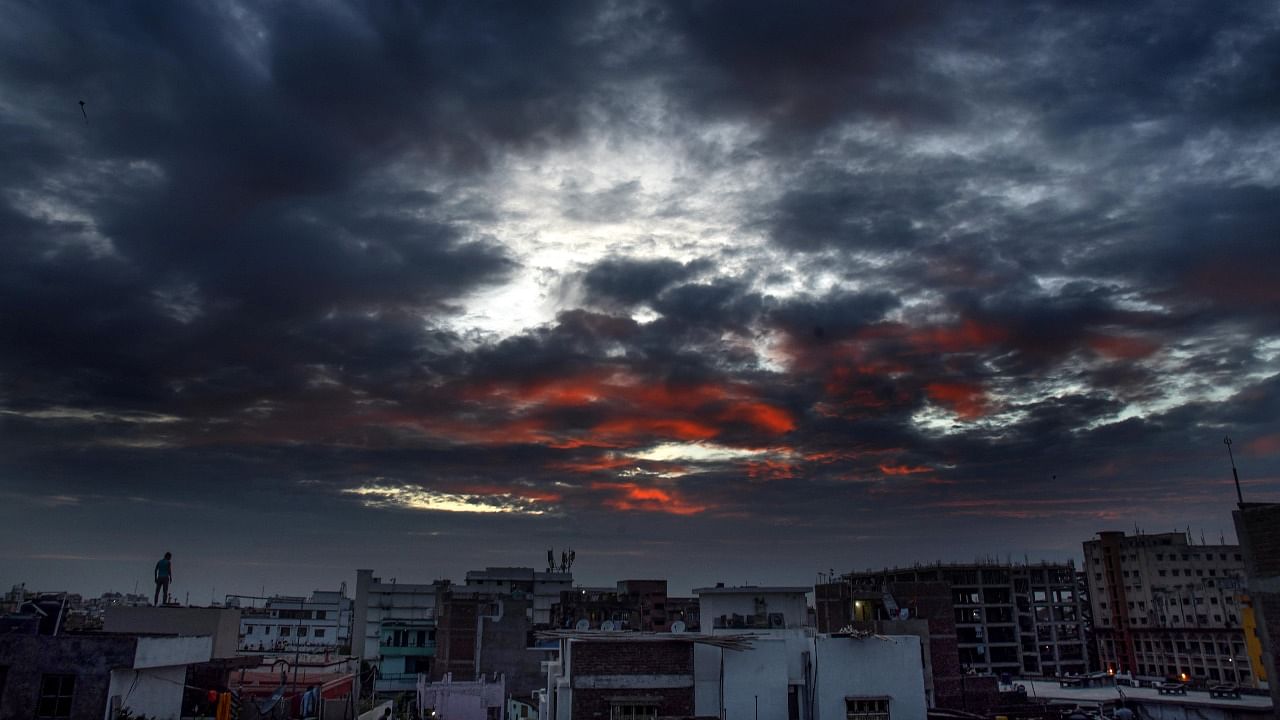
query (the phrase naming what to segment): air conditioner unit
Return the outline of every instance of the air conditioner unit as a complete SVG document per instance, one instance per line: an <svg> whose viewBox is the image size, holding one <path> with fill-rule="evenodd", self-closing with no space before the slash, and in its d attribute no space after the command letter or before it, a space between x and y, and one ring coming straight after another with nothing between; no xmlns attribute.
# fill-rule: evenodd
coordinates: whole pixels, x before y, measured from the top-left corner
<svg viewBox="0 0 1280 720"><path fill-rule="evenodd" d="M768 613L768 627L772 629L779 629L785 627L784 615L781 613Z"/></svg>

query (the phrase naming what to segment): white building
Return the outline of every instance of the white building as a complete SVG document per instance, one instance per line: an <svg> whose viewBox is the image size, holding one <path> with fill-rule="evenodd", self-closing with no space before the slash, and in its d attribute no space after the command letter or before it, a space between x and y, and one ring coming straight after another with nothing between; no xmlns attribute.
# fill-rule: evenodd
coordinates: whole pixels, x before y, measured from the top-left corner
<svg viewBox="0 0 1280 720"><path fill-rule="evenodd" d="M377 691L412 691L417 688L417 674L429 672L431 660L435 657L437 612L442 594L450 588L448 580L425 584L398 583L394 578L385 583L369 569L358 569L352 626L352 654L378 668Z"/></svg>
<svg viewBox="0 0 1280 720"><path fill-rule="evenodd" d="M350 646L353 609L353 600L346 596L345 584L337 591L314 590L310 597L290 596L275 596L267 600L263 609L243 611L240 628L240 650L245 651L287 651L320 652Z"/></svg>
<svg viewBox="0 0 1280 720"><path fill-rule="evenodd" d="M507 701L505 684L503 676L483 677L475 681L453 681L451 673L447 673L440 682L431 683L425 676L419 676L417 688L417 705L429 717L446 718L450 720L487 720L502 716Z"/></svg>
<svg viewBox="0 0 1280 720"><path fill-rule="evenodd" d="M768 718L782 720L827 720L837 718L879 720L924 718L927 712L922 647L919 637L840 634L818 634L807 622L806 587L725 587L699 589L702 622L712 624L711 633L573 633L561 642L560 658L544 663L548 685L540 693L539 717L543 720L572 720L574 716L651 717L670 715L727 718Z"/></svg>
<svg viewBox="0 0 1280 720"><path fill-rule="evenodd" d="M550 625L552 606L560 601L561 592L574 589L572 572L553 572L539 571L526 567L490 567L484 570L467 571L465 589L483 594L507 595L532 598L532 605L528 612L531 623L536 626L545 627Z"/></svg>
<svg viewBox="0 0 1280 720"><path fill-rule="evenodd" d="M699 612L703 629L739 632L745 629L759 630L764 629L794 629L806 627L809 622L807 594L813 590L808 587L771 587L755 586L727 587L720 584L712 588L701 588L693 590L699 599Z"/></svg>
<svg viewBox="0 0 1280 720"><path fill-rule="evenodd" d="M750 651L735 651L704 644L695 647L695 705L697 714L721 717L821 718L924 718L927 706L924 685L924 658L918 636L881 636L819 635L809 623L807 587L718 587L693 590L699 598L703 627L713 635L748 633L757 636Z"/></svg>
<svg viewBox="0 0 1280 720"><path fill-rule="evenodd" d="M107 692L109 717L115 717L118 710L127 710L136 715L158 718L177 717L181 715L184 686L189 666L210 661L213 648L213 638L207 636L147 637L137 637L133 661L130 666L111 669Z"/></svg>

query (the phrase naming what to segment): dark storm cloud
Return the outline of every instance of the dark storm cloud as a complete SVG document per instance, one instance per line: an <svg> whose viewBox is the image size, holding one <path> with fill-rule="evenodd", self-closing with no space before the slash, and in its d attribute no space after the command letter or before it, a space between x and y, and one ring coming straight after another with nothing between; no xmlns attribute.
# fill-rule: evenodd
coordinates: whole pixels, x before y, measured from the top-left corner
<svg viewBox="0 0 1280 720"><path fill-rule="evenodd" d="M663 290L689 277L702 266L698 263L681 263L671 260L644 260L620 258L599 262L584 274L583 283L590 299L595 302L608 302L613 301L628 305L651 301Z"/></svg>
<svg viewBox="0 0 1280 720"><path fill-rule="evenodd" d="M1280 300L1269 272L1277 263L1276 11L1264 5L807 3L555 4L2 5L0 65L0 472L8 546L26 548L44 531L127 558L165 532L197 555L267 552L239 540L287 533L346 568L408 553L514 565L532 543L589 540L600 553L623 553L653 574L851 562L848 546L896 563L1007 544L1068 555L1099 526L1140 518L1179 526L1225 512L1221 436L1237 435L1251 494L1274 495L1280 437L1275 428ZM572 289L537 323L519 330L471 327L470 317L501 314L475 299L505 286Z"/></svg>
<svg viewBox="0 0 1280 720"><path fill-rule="evenodd" d="M917 50L930 33L940 28L940 17L947 11L946 5L932 4L814 2L785 8L772 3L709 2L693 4L675 4L667 10L669 27L677 34L679 45L691 67L674 80L678 95L698 111L713 115L743 114L779 132L812 132L856 114L884 117L904 116L946 119L954 109L938 105L926 82ZM885 83L890 76L898 82Z"/></svg>

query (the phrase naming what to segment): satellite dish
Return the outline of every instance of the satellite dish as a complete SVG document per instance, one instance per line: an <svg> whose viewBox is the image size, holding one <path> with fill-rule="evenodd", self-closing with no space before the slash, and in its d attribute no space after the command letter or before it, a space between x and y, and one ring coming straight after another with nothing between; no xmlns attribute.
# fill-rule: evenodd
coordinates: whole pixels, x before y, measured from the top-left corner
<svg viewBox="0 0 1280 720"><path fill-rule="evenodd" d="M904 607L899 609L899 618L902 620L907 620L910 616L910 612L908 608Z"/></svg>
<svg viewBox="0 0 1280 720"><path fill-rule="evenodd" d="M588 619L581 619L576 623L575 628L578 631L585 631L589 629L590 625Z"/></svg>
<svg viewBox="0 0 1280 720"><path fill-rule="evenodd" d="M605 631L611 631L615 630L615 625L613 621L604 621L600 626L600 630Z"/></svg>
<svg viewBox="0 0 1280 720"><path fill-rule="evenodd" d="M686 631L686 624L682 621L675 621L671 626L670 631L673 633L682 633Z"/></svg>

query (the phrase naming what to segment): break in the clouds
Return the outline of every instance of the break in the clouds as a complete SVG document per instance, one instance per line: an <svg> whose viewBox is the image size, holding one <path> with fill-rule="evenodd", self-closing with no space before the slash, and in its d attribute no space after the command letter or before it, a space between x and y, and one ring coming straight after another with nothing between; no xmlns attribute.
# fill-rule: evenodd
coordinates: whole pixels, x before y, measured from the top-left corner
<svg viewBox="0 0 1280 720"><path fill-rule="evenodd" d="M150 555L171 548L213 584L324 583L360 564L434 577L475 565L537 563L546 544L582 547L586 576L669 575L680 585L724 579L806 580L812 570L1010 552L1063 558L1100 527L1224 528L1234 495L1222 437L1232 435L1248 498L1275 498L1280 489L1280 122L1280 14L1273 3L544 3L4 4L0 17L0 462L5 574L125 587Z"/></svg>

